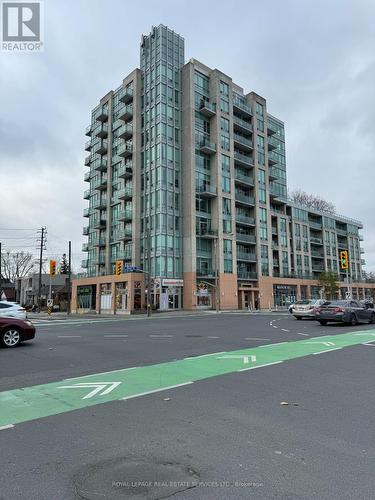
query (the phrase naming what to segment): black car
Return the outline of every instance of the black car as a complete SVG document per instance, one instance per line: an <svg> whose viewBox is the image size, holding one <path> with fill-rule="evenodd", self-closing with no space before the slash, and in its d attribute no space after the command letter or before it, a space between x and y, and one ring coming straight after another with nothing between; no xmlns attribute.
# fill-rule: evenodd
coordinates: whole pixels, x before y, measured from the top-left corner
<svg viewBox="0 0 375 500"><path fill-rule="evenodd" d="M327 301L322 305L316 309L315 315L315 319L318 320L321 325L325 325L329 322L338 322L348 324L354 326L360 323L375 323L375 310L371 308L366 307L358 301L352 300L335 300L333 301Z"/></svg>
<svg viewBox="0 0 375 500"><path fill-rule="evenodd" d="M0 345L10 348L15 347L24 341L33 339L35 336L35 328L31 322L27 320L22 320L11 317L0 317Z"/></svg>

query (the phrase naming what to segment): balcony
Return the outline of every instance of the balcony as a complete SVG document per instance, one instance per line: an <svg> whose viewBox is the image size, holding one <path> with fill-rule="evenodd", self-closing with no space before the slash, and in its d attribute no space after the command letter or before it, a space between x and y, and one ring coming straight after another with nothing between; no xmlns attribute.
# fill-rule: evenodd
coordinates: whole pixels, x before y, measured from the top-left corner
<svg viewBox="0 0 375 500"><path fill-rule="evenodd" d="M92 160L92 159L91 155L89 155L85 158L84 163L84 165L87 166L89 166Z"/></svg>
<svg viewBox="0 0 375 500"><path fill-rule="evenodd" d="M269 166L272 166L277 164L278 162L278 160L272 153L271 151L268 156L268 162Z"/></svg>
<svg viewBox="0 0 375 500"><path fill-rule="evenodd" d="M336 233L339 235L347 237L347 230L343 230L343 229L336 228Z"/></svg>
<svg viewBox="0 0 375 500"><path fill-rule="evenodd" d="M242 166L249 167L253 167L254 165L254 163L252 157L241 153L236 151L234 153L234 159L236 163Z"/></svg>
<svg viewBox="0 0 375 500"><path fill-rule="evenodd" d="M243 204L249 206L255 206L255 198L252 196L241 193L236 191L235 194L235 201L241 204Z"/></svg>
<svg viewBox="0 0 375 500"><path fill-rule="evenodd" d="M203 139L199 144L199 148L201 152L207 154L211 155L216 153L216 144L212 142L207 139Z"/></svg>
<svg viewBox="0 0 375 500"><path fill-rule="evenodd" d="M90 213L90 208L85 208L83 211L83 217L89 217Z"/></svg>
<svg viewBox="0 0 375 500"><path fill-rule="evenodd" d="M236 223L254 226L255 224L255 219L252 217L245 215L240 214L236 214L235 219Z"/></svg>
<svg viewBox="0 0 375 500"><path fill-rule="evenodd" d="M348 248L348 243L344 241L345 242L338 240L338 247L339 249L343 249L347 250ZM311 241L311 238L310 239Z"/></svg>
<svg viewBox="0 0 375 500"><path fill-rule="evenodd" d="M270 197L273 199L273 202L278 201L282 203L283 203L287 201L287 197L282 193L279 190L279 189L274 186L270 185L269 190Z"/></svg>
<svg viewBox="0 0 375 500"><path fill-rule="evenodd" d="M322 228L322 223L319 222L309 221L309 226L314 229L319 230L323 229Z"/></svg>
<svg viewBox="0 0 375 500"><path fill-rule="evenodd" d="M314 250L311 250L311 256L314 258L324 259L325 257L324 258L324 253Z"/></svg>
<svg viewBox="0 0 375 500"><path fill-rule="evenodd" d="M107 170L107 160L99 159L93 162L92 168L97 171L102 172Z"/></svg>
<svg viewBox="0 0 375 500"><path fill-rule="evenodd" d="M85 236L89 235L89 226L85 226L84 228L83 226L83 230L82 234Z"/></svg>
<svg viewBox="0 0 375 500"><path fill-rule="evenodd" d="M119 211L118 216L118 220L121 221L131 221L133 217L133 212L131 209L127 209L125 210Z"/></svg>
<svg viewBox="0 0 375 500"><path fill-rule="evenodd" d="M217 188L207 183L201 186L196 186L196 192L198 196L209 198L213 198L217 196Z"/></svg>
<svg viewBox="0 0 375 500"><path fill-rule="evenodd" d="M104 123L99 127L97 128L95 132L95 136L101 138L107 138L108 136L108 125Z"/></svg>
<svg viewBox="0 0 375 500"><path fill-rule="evenodd" d="M124 88L120 90L118 95L119 101L123 102L123 103L127 104L133 100L133 89L129 88Z"/></svg>
<svg viewBox="0 0 375 500"><path fill-rule="evenodd" d="M250 253L241 251L237 251L237 260L242 261L252 262L256 262L256 254L254 253Z"/></svg>
<svg viewBox="0 0 375 500"><path fill-rule="evenodd" d="M105 197L102 198L93 202L92 208L95 209L105 209L107 206L107 198Z"/></svg>
<svg viewBox="0 0 375 500"><path fill-rule="evenodd" d="M270 181L277 180L279 178L276 169L273 167L269 167L269 179Z"/></svg>
<svg viewBox="0 0 375 500"><path fill-rule="evenodd" d="M108 107L106 106L102 106L98 112L97 116L96 114L96 119L102 122L104 122L108 120Z"/></svg>
<svg viewBox="0 0 375 500"><path fill-rule="evenodd" d="M272 136L268 138L268 151L272 151L276 149L277 149L278 145L278 141L274 138Z"/></svg>
<svg viewBox="0 0 375 500"><path fill-rule="evenodd" d="M359 237L359 241L364 241L364 239L363 235L360 234Z"/></svg>
<svg viewBox="0 0 375 500"><path fill-rule="evenodd" d="M215 277L215 272L212 268L211 266L201 266L203 265L196 267L196 275L200 277L204 277L211 278Z"/></svg>
<svg viewBox="0 0 375 500"><path fill-rule="evenodd" d="M321 238L311 237L310 238L310 243L316 245L323 245L323 240Z"/></svg>
<svg viewBox="0 0 375 500"><path fill-rule="evenodd" d="M86 127L85 134L87 136L91 136L92 130L92 129L91 125L90 125Z"/></svg>
<svg viewBox="0 0 375 500"><path fill-rule="evenodd" d="M127 249L129 250L119 251L118 250L117 254L111 257L112 262L114 262L116 260L131 260L132 258L132 253L131 249Z"/></svg>
<svg viewBox="0 0 375 500"><path fill-rule="evenodd" d="M361 265L364 266L366 265L366 263L365 259L361 259Z"/></svg>
<svg viewBox="0 0 375 500"><path fill-rule="evenodd" d="M122 108L121 109L119 113L118 118L126 122L132 119L133 115L133 110L132 106L127 105Z"/></svg>
<svg viewBox="0 0 375 500"><path fill-rule="evenodd" d="M233 137L235 146L240 147L245 150L248 151L252 151L253 149L253 141L239 134L235 133L234 133Z"/></svg>
<svg viewBox="0 0 375 500"><path fill-rule="evenodd" d="M124 179L132 177L133 173L132 164L130 161L128 164L121 164L119 168L118 169L118 177L120 178L124 178Z"/></svg>
<svg viewBox="0 0 375 500"><path fill-rule="evenodd" d="M321 272L325 271L325 267L320 264L316 263L315 264L313 260L312 262L312 271L315 272Z"/></svg>
<svg viewBox="0 0 375 500"><path fill-rule="evenodd" d="M115 195L116 195L118 199L126 200L127 199L131 199L132 197L132 187L127 187L123 189L116 192Z"/></svg>
<svg viewBox="0 0 375 500"><path fill-rule="evenodd" d="M88 171L84 173L84 181L86 182L90 182L90 179L91 173L92 172Z"/></svg>
<svg viewBox="0 0 375 500"><path fill-rule="evenodd" d="M81 267L85 269L86 268L88 267L88 259L85 259L81 261Z"/></svg>
<svg viewBox="0 0 375 500"><path fill-rule="evenodd" d="M251 107L243 102L243 101L239 99L234 97L233 100L233 110L235 110L241 114L242 115L249 117L251 117L253 113Z"/></svg>
<svg viewBox="0 0 375 500"><path fill-rule="evenodd" d="M365 253L365 251L363 247L360 247L360 253L363 254Z"/></svg>
<svg viewBox="0 0 375 500"><path fill-rule="evenodd" d="M89 250L89 246L88 243L83 243L82 246L82 252L87 252Z"/></svg>
<svg viewBox="0 0 375 500"><path fill-rule="evenodd" d="M277 133L277 128L272 122L268 121L267 124L267 133L270 137L271 136L276 133Z"/></svg>
<svg viewBox="0 0 375 500"><path fill-rule="evenodd" d="M237 242L255 244L256 242L256 236L252 234L251 234L236 232L236 238Z"/></svg>
<svg viewBox="0 0 375 500"><path fill-rule="evenodd" d="M92 185L93 189L99 190L106 190L107 188L107 179L108 178L104 177L103 178L95 180Z"/></svg>
<svg viewBox="0 0 375 500"><path fill-rule="evenodd" d="M236 116L233 116L234 131L235 130L236 130L247 133L252 132L253 130L252 124Z"/></svg>
<svg viewBox="0 0 375 500"><path fill-rule="evenodd" d="M90 196L90 189L84 191L84 196L82 197L86 200L89 200Z"/></svg>
<svg viewBox="0 0 375 500"><path fill-rule="evenodd" d="M236 171L235 174L235 179L236 183L241 184L247 186L254 186L254 177L249 175L245 175L241 173Z"/></svg>
<svg viewBox="0 0 375 500"><path fill-rule="evenodd" d="M254 272L238 270L237 273L237 278L240 280L256 280L258 279L257 274L258 273Z"/></svg>
<svg viewBox="0 0 375 500"><path fill-rule="evenodd" d="M123 124L117 131L117 136L126 140L132 137L133 133L133 128L131 124Z"/></svg>
<svg viewBox="0 0 375 500"><path fill-rule="evenodd" d="M210 118L216 114L216 104L210 102L206 100L202 100L199 108L200 113L209 118Z"/></svg>
<svg viewBox="0 0 375 500"><path fill-rule="evenodd" d="M218 231L210 228L208 227L196 227L196 236L203 238L210 239L214 239L218 237Z"/></svg>
<svg viewBox="0 0 375 500"><path fill-rule="evenodd" d="M94 238L91 243L93 247L102 247L106 246L106 238L104 237L99 237L95 238Z"/></svg>
<svg viewBox="0 0 375 500"><path fill-rule="evenodd" d="M86 140L85 147L85 151L88 151L88 153L91 149L91 140L87 141Z"/></svg>
<svg viewBox="0 0 375 500"><path fill-rule="evenodd" d="M121 230L114 232L112 236L111 237L111 241L116 241L131 240L132 238L132 229L130 228L126 228L128 229Z"/></svg>
<svg viewBox="0 0 375 500"><path fill-rule="evenodd" d="M279 260L277 259L273 259L273 267L280 267Z"/></svg>
<svg viewBox="0 0 375 500"><path fill-rule="evenodd" d="M132 144L128 144L126 143L118 146L117 153L117 155L126 158L132 156L133 152L133 148Z"/></svg>
<svg viewBox="0 0 375 500"><path fill-rule="evenodd" d="M105 140L103 140L99 142L93 147L93 152L98 154L103 155L107 153L108 147L108 142Z"/></svg>

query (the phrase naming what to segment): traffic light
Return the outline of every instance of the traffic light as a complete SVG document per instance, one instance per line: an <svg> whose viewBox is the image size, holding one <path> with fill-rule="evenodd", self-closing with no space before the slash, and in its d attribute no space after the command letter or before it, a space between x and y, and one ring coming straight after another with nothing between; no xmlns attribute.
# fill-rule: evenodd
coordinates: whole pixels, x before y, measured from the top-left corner
<svg viewBox="0 0 375 500"><path fill-rule="evenodd" d="M50 260L50 276L55 276L56 274L56 260Z"/></svg>
<svg viewBox="0 0 375 500"><path fill-rule="evenodd" d="M115 274L117 275L121 275L122 273L123 262L120 260L116 260L115 267Z"/></svg>
<svg viewBox="0 0 375 500"><path fill-rule="evenodd" d="M349 268L348 257L348 251L346 250L342 251L340 251L340 265L342 270L346 270Z"/></svg>

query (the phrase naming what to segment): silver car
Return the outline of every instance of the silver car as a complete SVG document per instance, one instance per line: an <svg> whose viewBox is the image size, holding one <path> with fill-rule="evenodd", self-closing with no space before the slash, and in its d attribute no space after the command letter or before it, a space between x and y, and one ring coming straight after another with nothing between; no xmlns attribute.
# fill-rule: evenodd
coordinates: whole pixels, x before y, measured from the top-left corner
<svg viewBox="0 0 375 500"><path fill-rule="evenodd" d="M315 313L316 309L324 303L324 300L318 299L308 299L304 300L300 300L295 303L292 307L292 311L291 311L293 315L297 320L301 320L303 318L315 318Z"/></svg>

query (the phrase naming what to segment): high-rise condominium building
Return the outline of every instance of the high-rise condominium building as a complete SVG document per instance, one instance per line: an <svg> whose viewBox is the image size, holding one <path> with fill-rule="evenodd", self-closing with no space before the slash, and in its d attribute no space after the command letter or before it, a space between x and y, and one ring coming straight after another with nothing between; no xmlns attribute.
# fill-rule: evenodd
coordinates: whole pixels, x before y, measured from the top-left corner
<svg viewBox="0 0 375 500"><path fill-rule="evenodd" d="M83 234L89 236L84 248L88 258L81 264L87 271L87 278L75 284L79 304L86 308L131 310L144 307L145 289L150 277L151 305L156 308L208 308L235 309L239 307L285 305L297 298L321 296L317 280L324 269L339 273L345 290L346 272L340 272L339 253L343 248L349 251L350 275L354 295L363 296L366 292L359 283L362 277L361 223L346 217L323 213L288 203L284 123L268 112L266 99L254 92L245 93L229 76L194 59L184 63L184 38L161 24L141 39L140 68L130 73L116 90L108 92L94 109L86 133L88 137L85 180L91 185L83 197L90 202L83 215L89 219ZM115 277L115 262L121 261L123 274Z"/></svg>

